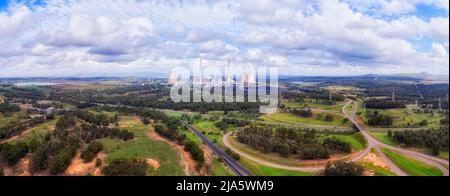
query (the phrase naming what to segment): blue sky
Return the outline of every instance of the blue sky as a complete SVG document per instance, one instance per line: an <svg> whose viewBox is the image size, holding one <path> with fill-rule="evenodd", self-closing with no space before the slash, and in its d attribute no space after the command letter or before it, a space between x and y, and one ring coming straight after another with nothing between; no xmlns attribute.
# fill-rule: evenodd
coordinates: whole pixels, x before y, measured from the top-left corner
<svg viewBox="0 0 450 196"><path fill-rule="evenodd" d="M0 10L2 10L7 7L8 3L8 0L0 0Z"/></svg>
<svg viewBox="0 0 450 196"><path fill-rule="evenodd" d="M208 66L223 66L230 60L235 65L243 67L260 66L276 66L283 75L355 75L377 73L383 74L421 72L448 73L449 67L449 0L405 0L401 1L381 0L226 0L219 1L199 0L107 0L101 1L79 0L22 0L10 1L0 0L0 55L0 77L29 76L143 76L167 74L172 67L194 65L200 57Z"/></svg>

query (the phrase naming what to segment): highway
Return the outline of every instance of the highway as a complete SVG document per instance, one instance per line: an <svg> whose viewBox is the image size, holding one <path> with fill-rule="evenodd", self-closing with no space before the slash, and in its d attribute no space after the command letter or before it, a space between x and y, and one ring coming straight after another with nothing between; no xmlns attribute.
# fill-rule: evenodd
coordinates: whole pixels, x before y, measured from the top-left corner
<svg viewBox="0 0 450 196"><path fill-rule="evenodd" d="M252 176L254 175L243 166L229 155L212 142L198 130L190 124L184 123L187 127L197 135L204 143L206 145L214 152L217 156L222 157L226 165L238 176Z"/></svg>

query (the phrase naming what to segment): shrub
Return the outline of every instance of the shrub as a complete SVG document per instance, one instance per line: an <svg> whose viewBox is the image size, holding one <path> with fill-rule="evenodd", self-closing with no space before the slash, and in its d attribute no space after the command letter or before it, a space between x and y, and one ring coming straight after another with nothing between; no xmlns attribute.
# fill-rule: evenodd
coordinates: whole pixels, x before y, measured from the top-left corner
<svg viewBox="0 0 450 196"><path fill-rule="evenodd" d="M66 147L56 154L56 156L52 158L49 162L48 166L50 173L54 175L57 174L64 172L70 164L73 157L74 157L76 150L76 149L77 148L73 147L68 146L70 147Z"/></svg>
<svg viewBox="0 0 450 196"><path fill-rule="evenodd" d="M329 163L327 164L324 175L327 176L361 176L363 173L363 167L354 163L337 162L333 164Z"/></svg>
<svg viewBox="0 0 450 196"><path fill-rule="evenodd" d="M88 147L81 153L81 159L83 159L83 161L87 163L87 162L91 162L98 153L103 150L103 145L101 143L97 142L91 142Z"/></svg>
<svg viewBox="0 0 450 196"><path fill-rule="evenodd" d="M112 161L109 165L104 168L103 167L102 173L107 176L145 176L148 168L148 165L143 161L136 160L132 159L130 160L124 159L122 160L116 160Z"/></svg>
<svg viewBox="0 0 450 196"><path fill-rule="evenodd" d="M324 140L323 145L323 146L332 151L347 153L350 153L352 150L351 144L347 142L342 141L334 137L332 138L328 138Z"/></svg>

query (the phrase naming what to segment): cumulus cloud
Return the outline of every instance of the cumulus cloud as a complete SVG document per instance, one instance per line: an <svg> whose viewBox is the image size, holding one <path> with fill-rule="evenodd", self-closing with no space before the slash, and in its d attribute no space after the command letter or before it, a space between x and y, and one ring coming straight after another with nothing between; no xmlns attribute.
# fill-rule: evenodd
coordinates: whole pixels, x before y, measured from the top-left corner
<svg viewBox="0 0 450 196"><path fill-rule="evenodd" d="M149 73L156 71L169 70L172 66L189 64L199 58L221 61L230 59L236 63L245 66L249 64L280 66L282 73L293 75L313 74L318 75L332 75L395 72L425 71L437 73L448 71L449 25L448 0L408 0L402 1L380 0L232 0L217 1L197 0L188 1L170 0L166 1L158 0L143 1L133 0L118 1L114 0L99 1L79 0L53 0L41 5L30 6L30 3L15 3L0 13L0 66L3 70L0 76L10 76L30 70L27 75L38 73L53 75L90 72L131 75L135 73ZM424 19L418 13L418 5L428 5L436 9L445 10L446 14ZM417 43L410 40L428 40L430 41Z"/></svg>

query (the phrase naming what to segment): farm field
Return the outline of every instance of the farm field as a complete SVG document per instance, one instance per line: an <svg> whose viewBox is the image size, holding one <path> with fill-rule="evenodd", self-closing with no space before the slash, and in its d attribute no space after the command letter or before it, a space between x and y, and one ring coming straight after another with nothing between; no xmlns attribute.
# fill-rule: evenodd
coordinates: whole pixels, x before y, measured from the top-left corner
<svg viewBox="0 0 450 196"><path fill-rule="evenodd" d="M408 174L412 176L442 176L443 174L440 170L420 161L399 154L387 149L383 148L382 147L382 152L387 156L399 167Z"/></svg>

